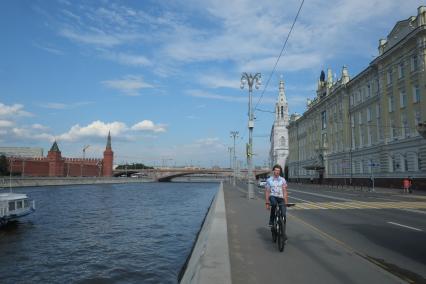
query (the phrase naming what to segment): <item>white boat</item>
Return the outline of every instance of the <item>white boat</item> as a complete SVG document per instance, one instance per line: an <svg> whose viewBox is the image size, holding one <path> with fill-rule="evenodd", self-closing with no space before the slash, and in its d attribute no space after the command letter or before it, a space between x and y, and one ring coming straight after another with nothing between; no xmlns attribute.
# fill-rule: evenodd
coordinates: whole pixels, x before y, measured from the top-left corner
<svg viewBox="0 0 426 284"><path fill-rule="evenodd" d="M29 214L35 211L35 201L30 199L26 194L10 193L0 193L0 226L5 224L9 221L12 221Z"/></svg>

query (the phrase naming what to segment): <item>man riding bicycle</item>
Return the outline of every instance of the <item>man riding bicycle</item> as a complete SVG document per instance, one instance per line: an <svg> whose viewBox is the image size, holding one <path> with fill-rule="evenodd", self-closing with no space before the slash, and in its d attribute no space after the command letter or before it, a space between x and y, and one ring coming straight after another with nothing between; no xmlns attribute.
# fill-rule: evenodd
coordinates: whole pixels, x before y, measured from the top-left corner
<svg viewBox="0 0 426 284"><path fill-rule="evenodd" d="M281 166L277 164L273 168L273 176L267 179L265 189L266 209L271 211L270 212L269 226L272 226L275 215L275 206L279 205L284 217L286 214L286 205L288 202L287 183L285 179L281 176L282 170Z"/></svg>

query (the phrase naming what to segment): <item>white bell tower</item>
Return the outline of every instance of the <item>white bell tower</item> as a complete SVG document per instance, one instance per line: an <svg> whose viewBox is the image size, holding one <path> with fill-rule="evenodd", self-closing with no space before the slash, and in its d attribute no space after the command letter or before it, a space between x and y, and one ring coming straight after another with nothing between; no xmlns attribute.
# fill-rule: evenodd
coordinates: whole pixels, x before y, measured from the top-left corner
<svg viewBox="0 0 426 284"><path fill-rule="evenodd" d="M276 164L280 164L284 171L286 160L288 156L289 152L288 139L288 131L287 127L289 123L288 106L287 100L286 98L283 79L281 78L279 85L279 90L278 99L275 108L275 118L271 133L270 141L271 143L270 155L271 167Z"/></svg>

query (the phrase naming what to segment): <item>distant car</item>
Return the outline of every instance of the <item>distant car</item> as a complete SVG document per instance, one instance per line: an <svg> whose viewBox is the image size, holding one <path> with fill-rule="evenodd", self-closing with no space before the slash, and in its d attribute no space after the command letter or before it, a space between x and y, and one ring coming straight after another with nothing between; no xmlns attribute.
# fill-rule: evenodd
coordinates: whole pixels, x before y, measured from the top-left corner
<svg viewBox="0 0 426 284"><path fill-rule="evenodd" d="M266 180L260 180L258 184L259 187L265 187L266 185Z"/></svg>

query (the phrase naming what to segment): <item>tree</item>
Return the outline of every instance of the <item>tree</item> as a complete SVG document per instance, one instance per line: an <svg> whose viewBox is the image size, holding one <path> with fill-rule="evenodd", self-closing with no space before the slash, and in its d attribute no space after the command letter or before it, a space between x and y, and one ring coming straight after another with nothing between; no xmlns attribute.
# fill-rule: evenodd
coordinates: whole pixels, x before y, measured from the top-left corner
<svg viewBox="0 0 426 284"><path fill-rule="evenodd" d="M5 155L1 155L0 158L0 175L8 175L9 173L9 164L8 160Z"/></svg>

